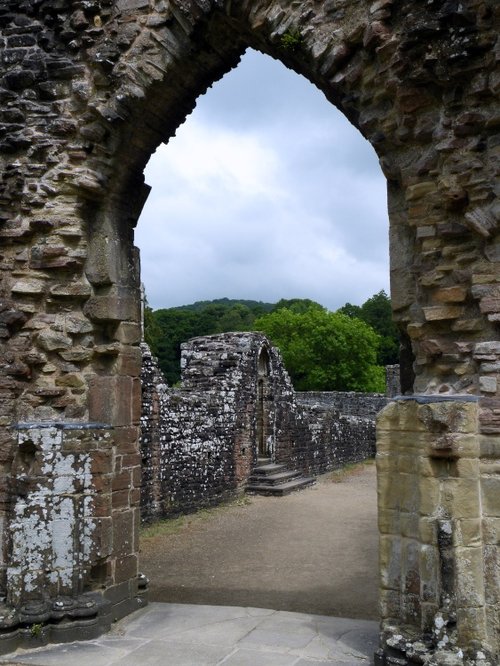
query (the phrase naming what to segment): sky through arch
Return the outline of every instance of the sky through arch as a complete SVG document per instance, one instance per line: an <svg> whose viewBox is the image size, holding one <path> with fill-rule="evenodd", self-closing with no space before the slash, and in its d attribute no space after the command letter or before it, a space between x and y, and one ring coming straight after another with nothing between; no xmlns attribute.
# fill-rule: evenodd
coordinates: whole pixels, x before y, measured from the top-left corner
<svg viewBox="0 0 500 666"><path fill-rule="evenodd" d="M347 302L360 303L382 288L389 292L388 231L385 181L372 148L355 128L306 80L270 58L249 49L240 64L197 101L197 107L167 146L161 145L146 167L146 182L153 187L138 224L135 243L141 248L142 277L149 302L154 309L221 297L251 299L274 302L282 298L311 298L334 310Z"/></svg>

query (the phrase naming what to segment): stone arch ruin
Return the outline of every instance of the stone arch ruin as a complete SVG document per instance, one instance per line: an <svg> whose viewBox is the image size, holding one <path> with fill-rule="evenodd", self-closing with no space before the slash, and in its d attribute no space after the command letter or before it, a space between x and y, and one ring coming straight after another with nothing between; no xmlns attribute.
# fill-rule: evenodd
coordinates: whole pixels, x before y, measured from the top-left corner
<svg viewBox="0 0 500 666"><path fill-rule="evenodd" d="M3 650L11 649L30 623L43 621L60 638L71 624L77 631L97 618L123 615L137 606L137 536L140 471L137 443L140 408L140 331L139 262L132 232L148 192L141 173L153 150L175 132L206 88L231 69L249 45L276 58L318 86L374 146L388 183L393 313L403 332L403 383L409 395L392 403L380 417L378 442L381 606L381 663L417 663L431 654L435 664L493 664L498 657L499 599L499 540L500 355L499 208L494 184L498 169L499 9L495 0L327 0L240 0L4 0L0 7L2 61L0 147L1 326L2 590L7 605L1 621Z"/></svg>

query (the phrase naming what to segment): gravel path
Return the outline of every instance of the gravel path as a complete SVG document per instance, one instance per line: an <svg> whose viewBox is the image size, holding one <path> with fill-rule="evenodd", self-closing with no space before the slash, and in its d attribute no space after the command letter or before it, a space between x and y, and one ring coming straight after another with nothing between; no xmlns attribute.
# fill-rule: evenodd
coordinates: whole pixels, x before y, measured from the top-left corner
<svg viewBox="0 0 500 666"><path fill-rule="evenodd" d="M366 463L343 475L323 475L315 486L283 498L253 496L245 501L186 517L174 523L174 531L170 520L152 536L144 535L141 540L141 569L150 579L150 600L165 602L247 606L353 618L377 619L377 585L378 557L375 465Z"/></svg>

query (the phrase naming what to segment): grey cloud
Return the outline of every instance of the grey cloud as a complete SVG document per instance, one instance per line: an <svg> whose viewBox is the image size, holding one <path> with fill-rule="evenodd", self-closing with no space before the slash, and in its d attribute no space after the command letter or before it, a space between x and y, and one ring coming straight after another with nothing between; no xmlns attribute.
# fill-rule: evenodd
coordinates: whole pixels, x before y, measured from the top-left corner
<svg viewBox="0 0 500 666"><path fill-rule="evenodd" d="M137 241L141 249L144 280L149 301L155 307L164 307L224 296L273 301L283 297L305 297L314 299L333 309L347 302L360 303L381 288L388 289L388 226L385 205L385 184L374 151L366 142L314 87L281 65L255 52L249 52L240 66L199 100L198 108L179 132L187 132L194 120L208 133L228 131L269 149L269 156L279 165L276 174L272 164L257 164L256 168L278 182L269 182L270 192L233 193L230 178L222 182L217 173L210 177L203 171L203 183L190 182L187 175L161 155L148 167L147 176L154 188L138 227ZM199 159L199 153L185 156L187 162ZM258 159L267 160L266 154L257 152ZM175 138L166 149L165 156L174 144Z"/></svg>

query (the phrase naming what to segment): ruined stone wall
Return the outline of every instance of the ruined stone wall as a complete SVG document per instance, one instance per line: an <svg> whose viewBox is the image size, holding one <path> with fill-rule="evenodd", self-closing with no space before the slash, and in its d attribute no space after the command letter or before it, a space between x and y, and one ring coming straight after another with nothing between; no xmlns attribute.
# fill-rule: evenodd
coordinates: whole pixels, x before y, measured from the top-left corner
<svg viewBox="0 0 500 666"><path fill-rule="evenodd" d="M381 394L366 393L350 391L312 392L297 392L296 395L297 402L301 405L318 405L325 409L334 409L345 415L357 416L370 418L374 420L376 416L381 409L386 406L389 401L387 397Z"/></svg>
<svg viewBox="0 0 500 666"><path fill-rule="evenodd" d="M393 398L399 395L402 395L400 371L400 364L386 366L386 397Z"/></svg>
<svg viewBox="0 0 500 666"><path fill-rule="evenodd" d="M266 376L266 400L262 406L266 443L266 454L274 460L294 466L308 474L318 474L351 462L356 462L375 455L375 417L342 416L332 405L330 399L313 401L311 405L299 404L278 352L261 333L229 333L196 338L183 345L181 362L182 368L181 389L168 389L148 346L143 344L141 440L143 475L141 502L143 520L187 512L222 501L231 496L246 482L258 457L258 378ZM259 360L265 354L266 375L259 375ZM354 406L354 395L349 394L349 404ZM360 400L365 401L371 396L362 395Z"/></svg>
<svg viewBox="0 0 500 666"><path fill-rule="evenodd" d="M227 394L229 387L220 387L220 393L211 390L167 389L162 376L147 346L143 345L143 369L142 373L143 399L141 422L141 449L143 472L141 499L142 521L149 521L160 517L190 512L223 500L231 496L237 486L235 464L236 411L233 402Z"/></svg>
<svg viewBox="0 0 500 666"><path fill-rule="evenodd" d="M498 348L500 313L500 216L498 200L499 57L500 7L496 0L342 0L290 2L286 0L4 0L0 5L0 426L0 523L3 527L0 594L12 599L6 572L13 553L13 508L20 499L10 478L19 448L17 423L103 423L112 427L111 507L105 509L113 527L113 543L105 562L106 582L94 587L123 602L137 573L137 552L128 535L138 507L138 431L140 415L140 307L138 254L133 244L133 230L148 192L142 170L159 143L169 140L196 104L196 98L235 65L247 46L263 51L311 80L375 148L387 180L390 224L391 297L395 318L402 333L402 392L438 396L477 396L477 430L469 434L478 452L473 459L482 490L476 556L483 560L485 597L476 597L477 613L487 618L488 633L461 631L455 663L479 663L478 644L492 663L499 660L498 607L491 562L498 562L498 544L491 529L499 519L500 395ZM411 615L409 603L423 603L428 590L414 581L414 597L398 596L399 610L383 611L382 621L397 637L409 631L399 618L406 618L425 644L419 613ZM437 476L440 498L432 509L418 493L412 500L420 512L446 510L448 480ZM407 428L402 411L397 413L403 422L390 421L394 430L420 433L419 421ZM456 626L467 625L466 601L457 598ZM44 599L44 588L23 592L25 602ZM275 451L286 450L286 436L277 434ZM419 535L415 552L420 558L428 543ZM448 549L459 558L461 544L455 539ZM384 655L389 654L388 629L382 636ZM433 432L425 432L420 445L433 440ZM285 47L290 35L296 35L294 48ZM394 559L392 568L403 570L405 563ZM397 529L402 537L407 526L401 522ZM391 455L399 457L396 438Z"/></svg>

